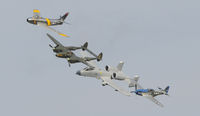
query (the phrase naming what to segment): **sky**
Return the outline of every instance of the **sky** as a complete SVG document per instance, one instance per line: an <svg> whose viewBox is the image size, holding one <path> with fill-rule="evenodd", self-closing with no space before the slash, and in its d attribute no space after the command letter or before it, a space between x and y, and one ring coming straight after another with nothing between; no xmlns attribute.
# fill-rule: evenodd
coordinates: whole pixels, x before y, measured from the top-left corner
<svg viewBox="0 0 200 116"><path fill-rule="evenodd" d="M117 116L126 115L149 115L160 116L179 115L186 116L199 114L200 94L198 90L200 87L200 70L200 56L199 52L200 48L200 21L199 6L200 2L196 0L169 0L165 1L155 0L125 0L121 1L111 0L58 0L54 1L44 0L19 0L15 1L7 0L3 0L0 5L1 15L1 41L0 50L1 54L0 67L0 116L52 116L83 115L92 116L113 115ZM79 46L88 41L90 49L96 53L104 52L103 61L96 64L103 69L105 65L116 66L121 61L125 62L123 72L133 78L135 74L140 76L139 83L145 88L153 88L170 86L169 96L158 96L157 98L165 107L161 108L144 98L139 96L134 95L128 97L116 92L109 86L101 87L101 81L93 78L87 78L76 75L76 71L86 67L82 64L74 64L69 68L66 59L57 59L48 44L53 44L45 34L48 33L67 46ZM70 36L70 38L64 38L43 28L27 23L25 20L33 15L33 9L39 9L42 17L53 18L57 18L69 11L70 13L66 20L70 25L65 24L54 28ZM128 85L122 82L124 87Z"/></svg>

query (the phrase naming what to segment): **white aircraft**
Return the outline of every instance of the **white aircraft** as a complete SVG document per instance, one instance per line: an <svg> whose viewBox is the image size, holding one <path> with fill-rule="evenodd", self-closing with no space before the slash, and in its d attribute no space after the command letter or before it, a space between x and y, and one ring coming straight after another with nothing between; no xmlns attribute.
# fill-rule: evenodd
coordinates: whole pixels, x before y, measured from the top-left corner
<svg viewBox="0 0 200 116"><path fill-rule="evenodd" d="M118 91L123 94L127 96L129 96L132 94L129 92L124 90L115 84L112 79L114 79L113 76L113 72L108 71L104 70L103 70L99 68L95 65L92 62L92 61L87 62L93 67L87 67L82 70L77 71L76 74L82 76L90 77L94 77L98 79L101 79L102 81L102 86L108 85L115 89L115 91ZM121 62L116 69L118 69L115 71L119 70L123 69L122 68Z"/></svg>
<svg viewBox="0 0 200 116"><path fill-rule="evenodd" d="M120 81L124 81L128 82L129 86L130 87L134 87L139 78L137 75L133 78L131 78L123 73L122 69L124 64L123 60L122 62L121 60L120 63L116 66L118 67L113 67L106 65L105 70L108 72L112 73L111 79L119 80Z"/></svg>

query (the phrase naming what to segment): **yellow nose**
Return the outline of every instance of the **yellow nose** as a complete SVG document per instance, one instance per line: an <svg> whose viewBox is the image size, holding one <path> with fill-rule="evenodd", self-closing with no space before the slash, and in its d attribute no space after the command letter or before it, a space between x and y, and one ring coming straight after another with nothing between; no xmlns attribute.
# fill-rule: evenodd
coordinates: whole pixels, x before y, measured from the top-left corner
<svg viewBox="0 0 200 116"><path fill-rule="evenodd" d="M57 54L57 56L64 56L61 54Z"/></svg>

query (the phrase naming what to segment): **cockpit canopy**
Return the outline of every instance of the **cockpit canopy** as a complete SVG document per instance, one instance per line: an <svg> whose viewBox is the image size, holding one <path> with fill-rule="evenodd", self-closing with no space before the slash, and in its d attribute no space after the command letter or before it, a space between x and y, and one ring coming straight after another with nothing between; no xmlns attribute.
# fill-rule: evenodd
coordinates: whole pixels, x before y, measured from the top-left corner
<svg viewBox="0 0 200 116"><path fill-rule="evenodd" d="M94 70L94 68L92 67L87 67L82 70L89 71Z"/></svg>
<svg viewBox="0 0 200 116"><path fill-rule="evenodd" d="M154 89L148 89L149 92L154 91Z"/></svg>

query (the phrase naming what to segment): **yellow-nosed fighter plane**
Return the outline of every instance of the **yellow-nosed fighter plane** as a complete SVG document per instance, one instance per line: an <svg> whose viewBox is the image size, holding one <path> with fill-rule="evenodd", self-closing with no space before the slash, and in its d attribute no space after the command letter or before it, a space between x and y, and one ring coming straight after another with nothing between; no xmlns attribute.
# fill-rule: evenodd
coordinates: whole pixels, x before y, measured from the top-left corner
<svg viewBox="0 0 200 116"><path fill-rule="evenodd" d="M32 24L41 26L46 28L51 31L53 31L57 33L62 36L66 37L70 37L69 36L58 31L54 29L49 27L50 26L61 25L65 22L64 21L69 14L69 12L68 12L62 16L58 19L54 19L44 18L40 16L40 11L35 9L34 11L33 9L33 17L31 17L27 18L27 22Z"/></svg>

